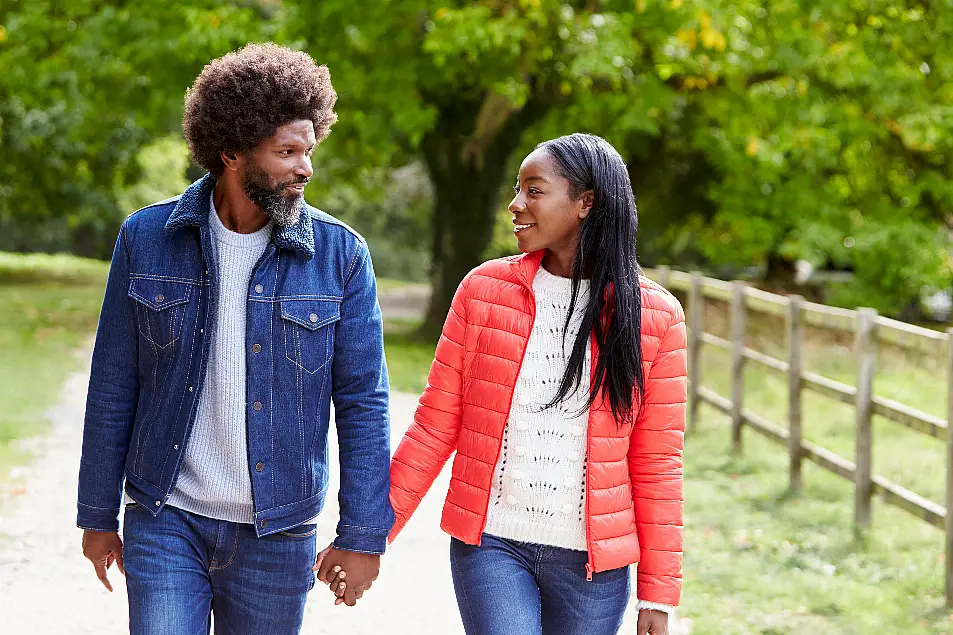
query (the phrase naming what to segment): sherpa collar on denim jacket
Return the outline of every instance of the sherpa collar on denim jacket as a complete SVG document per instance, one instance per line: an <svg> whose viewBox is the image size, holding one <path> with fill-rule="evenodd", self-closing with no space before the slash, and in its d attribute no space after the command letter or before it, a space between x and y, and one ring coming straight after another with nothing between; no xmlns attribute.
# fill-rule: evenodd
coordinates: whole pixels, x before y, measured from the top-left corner
<svg viewBox="0 0 953 635"><path fill-rule="evenodd" d="M207 224L210 211L210 196L217 182L213 175L207 173L203 178L193 183L180 197L164 228L170 232L187 226L202 226ZM297 225L279 226L272 236L277 247L298 251L309 259L313 258L315 251L315 242L311 216L303 197L299 205L300 215Z"/></svg>

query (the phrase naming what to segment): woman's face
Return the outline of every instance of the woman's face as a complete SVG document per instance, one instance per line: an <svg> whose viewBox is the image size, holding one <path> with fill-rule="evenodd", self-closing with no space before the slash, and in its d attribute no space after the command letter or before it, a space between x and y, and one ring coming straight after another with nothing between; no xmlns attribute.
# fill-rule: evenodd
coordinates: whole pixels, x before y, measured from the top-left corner
<svg viewBox="0 0 953 635"><path fill-rule="evenodd" d="M588 214L592 203L592 192L585 192L579 200L572 200L569 181L556 173L554 162L545 149L537 149L526 157L521 164L515 189L516 193L508 208L513 215L514 232L520 252L527 253L544 249L568 255L575 253L581 224Z"/></svg>

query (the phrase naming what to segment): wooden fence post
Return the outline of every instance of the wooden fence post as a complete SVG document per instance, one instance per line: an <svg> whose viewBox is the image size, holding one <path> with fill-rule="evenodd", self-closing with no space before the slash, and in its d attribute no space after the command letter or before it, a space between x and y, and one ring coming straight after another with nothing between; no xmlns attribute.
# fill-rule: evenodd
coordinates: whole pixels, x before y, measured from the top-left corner
<svg viewBox="0 0 953 635"><path fill-rule="evenodd" d="M670 267L666 265L659 265L656 269L657 274L657 278L656 282L662 287L667 289L671 273Z"/></svg>
<svg viewBox="0 0 953 635"><path fill-rule="evenodd" d="M700 363L701 335L703 328L704 299L702 287L702 277L700 273L694 272L691 278L691 284L688 301L689 305L688 345L689 361L689 392L688 397L689 407L687 425L687 430L690 434L695 428L697 421L697 414L699 402L698 395L698 390L701 380Z"/></svg>
<svg viewBox="0 0 953 635"><path fill-rule="evenodd" d="M790 490L795 493L800 492L802 485L802 454L801 450L802 434L802 350L804 335L802 313L804 300L801 296L793 295L789 297L789 310L786 323L789 367L788 378L789 405L788 412L788 425L789 429L788 446L790 465Z"/></svg>
<svg viewBox="0 0 953 635"><path fill-rule="evenodd" d="M861 532L870 526L871 518L871 500L872 496L871 465L872 434L871 425L873 387L876 359L876 346L874 338L876 311L868 308L857 309L855 329L855 350L857 357L856 429L855 514L855 530Z"/></svg>
<svg viewBox="0 0 953 635"><path fill-rule="evenodd" d="M742 413L744 389L744 369L745 359L744 355L746 328L745 283L736 280L733 284L733 292L731 304L731 326L732 358L731 367L732 387L731 391L732 399L731 417L732 433L732 448L735 453L740 453L742 448L741 438L743 421Z"/></svg>
<svg viewBox="0 0 953 635"><path fill-rule="evenodd" d="M947 608L953 608L953 328L948 328L947 332L948 336L948 360L947 364L948 384L948 405L946 438L947 454L947 460L945 536L946 546L945 578L946 604Z"/></svg>

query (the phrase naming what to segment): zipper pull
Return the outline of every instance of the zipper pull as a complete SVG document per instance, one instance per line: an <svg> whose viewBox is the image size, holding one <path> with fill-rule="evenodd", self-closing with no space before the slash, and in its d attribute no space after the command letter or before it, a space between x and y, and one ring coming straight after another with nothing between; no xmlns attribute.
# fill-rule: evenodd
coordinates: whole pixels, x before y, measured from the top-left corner
<svg viewBox="0 0 953 635"><path fill-rule="evenodd" d="M594 569L591 564L587 563L586 566L586 574L587 572L586 578L587 582L591 582L592 581Z"/></svg>

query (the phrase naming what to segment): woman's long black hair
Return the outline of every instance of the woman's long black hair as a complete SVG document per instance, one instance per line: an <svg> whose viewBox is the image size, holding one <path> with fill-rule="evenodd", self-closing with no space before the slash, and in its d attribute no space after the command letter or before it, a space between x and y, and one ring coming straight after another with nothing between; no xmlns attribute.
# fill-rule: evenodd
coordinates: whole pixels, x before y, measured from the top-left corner
<svg viewBox="0 0 953 635"><path fill-rule="evenodd" d="M579 248L573 263L571 299L564 332L568 331L570 318L574 311L581 279L590 278L590 291L585 313L557 394L548 407L553 407L578 388L582 377L588 340L593 333L600 348L587 406L592 407L601 392L607 397L614 417L621 424L634 423L644 395L644 381L641 346L641 297L639 281L640 270L636 255L637 213L632 187L624 161L612 145L599 136L576 133L538 144L553 159L557 173L569 181L571 198L576 201L587 191L593 191L593 202L590 212L581 224Z"/></svg>

